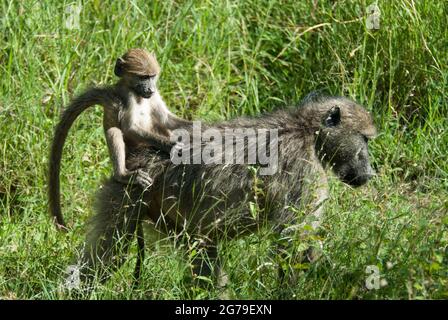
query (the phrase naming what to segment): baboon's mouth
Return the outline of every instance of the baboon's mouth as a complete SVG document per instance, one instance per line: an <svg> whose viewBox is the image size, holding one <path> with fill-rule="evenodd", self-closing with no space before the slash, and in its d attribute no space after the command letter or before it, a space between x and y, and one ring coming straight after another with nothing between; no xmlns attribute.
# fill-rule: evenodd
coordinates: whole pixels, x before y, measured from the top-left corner
<svg viewBox="0 0 448 320"><path fill-rule="evenodd" d="M352 174L348 174L342 178L342 181L345 183L349 184L350 186L357 187L361 186L368 182L368 181L374 176L370 174L356 175Z"/></svg>
<svg viewBox="0 0 448 320"><path fill-rule="evenodd" d="M153 93L154 92L143 92L142 95L142 97L147 99L151 97Z"/></svg>

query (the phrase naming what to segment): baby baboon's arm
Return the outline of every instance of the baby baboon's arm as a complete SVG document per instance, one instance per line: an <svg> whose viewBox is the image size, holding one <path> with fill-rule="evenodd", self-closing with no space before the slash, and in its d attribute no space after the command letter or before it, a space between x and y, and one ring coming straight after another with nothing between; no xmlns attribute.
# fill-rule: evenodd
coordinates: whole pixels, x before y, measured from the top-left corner
<svg viewBox="0 0 448 320"><path fill-rule="evenodd" d="M192 121L187 120L180 118L175 115L171 113L168 113L166 122L166 126L169 130L173 130L181 128L191 127L192 125Z"/></svg>
<svg viewBox="0 0 448 320"><path fill-rule="evenodd" d="M170 153L171 149L177 144L173 142L172 142L166 137L157 134L152 132L142 130L137 133L136 133L138 137L137 141L142 140L146 143L164 152Z"/></svg>
<svg viewBox="0 0 448 320"><path fill-rule="evenodd" d="M122 183L129 183L131 177L134 175L137 183L145 188L152 184L152 178L145 172L138 169L134 171L127 170L125 163L126 157L126 148L123 133L120 128L118 118L116 113L109 109L105 109L103 120L103 124L107 143L110 155L113 165L114 179Z"/></svg>

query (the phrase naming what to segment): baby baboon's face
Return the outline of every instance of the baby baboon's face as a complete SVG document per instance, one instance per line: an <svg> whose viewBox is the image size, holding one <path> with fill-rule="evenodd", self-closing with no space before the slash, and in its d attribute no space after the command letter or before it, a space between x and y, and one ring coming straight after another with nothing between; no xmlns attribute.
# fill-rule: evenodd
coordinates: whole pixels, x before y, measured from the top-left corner
<svg viewBox="0 0 448 320"><path fill-rule="evenodd" d="M150 98L155 91L157 90L156 87L156 83L157 79L156 75L133 75L131 79L130 78L131 87L136 94L144 98Z"/></svg>
<svg viewBox="0 0 448 320"><path fill-rule="evenodd" d="M114 70L115 75L124 79L124 81L131 90L140 97L149 98L157 91L156 86L157 78L160 73L160 67L154 55L149 53L143 49L131 49L121 57L117 59Z"/></svg>
<svg viewBox="0 0 448 320"><path fill-rule="evenodd" d="M316 143L316 150L318 156L326 167L330 166L335 174L344 182L352 186L357 187L364 184L376 174L370 165L368 150L368 142L369 136L352 123L355 119L351 116L346 122L343 118L344 114L338 106L335 106L330 109L323 122L323 127L319 131Z"/></svg>

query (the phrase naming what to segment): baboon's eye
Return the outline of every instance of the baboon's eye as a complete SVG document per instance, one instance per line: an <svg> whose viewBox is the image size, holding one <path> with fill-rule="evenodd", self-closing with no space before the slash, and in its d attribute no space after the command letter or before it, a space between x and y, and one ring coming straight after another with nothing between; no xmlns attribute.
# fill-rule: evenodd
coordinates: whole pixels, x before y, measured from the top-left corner
<svg viewBox="0 0 448 320"><path fill-rule="evenodd" d="M149 75L142 75L138 77L140 78L138 79L143 80L148 80L152 77Z"/></svg>
<svg viewBox="0 0 448 320"><path fill-rule="evenodd" d="M341 121L341 113L340 108L336 105L335 105L328 111L327 116L324 122L327 127L333 127L339 125L339 124Z"/></svg>
<svg viewBox="0 0 448 320"><path fill-rule="evenodd" d="M369 139L367 136L363 135L362 136L365 143L368 143Z"/></svg>

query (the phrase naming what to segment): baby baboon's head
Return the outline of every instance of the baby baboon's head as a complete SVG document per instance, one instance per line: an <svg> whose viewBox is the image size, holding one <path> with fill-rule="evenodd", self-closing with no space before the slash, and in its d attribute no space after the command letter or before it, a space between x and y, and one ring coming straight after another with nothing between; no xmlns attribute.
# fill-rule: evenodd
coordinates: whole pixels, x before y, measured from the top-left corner
<svg viewBox="0 0 448 320"><path fill-rule="evenodd" d="M370 164L368 150L368 140L376 136L376 131L371 114L354 101L341 97L316 96L316 97L307 98L303 106L307 112L315 112L319 116L314 118L316 122L321 122L317 124L316 139L316 151L324 166L331 167L333 171L343 182L356 187L365 184L375 173Z"/></svg>
<svg viewBox="0 0 448 320"><path fill-rule="evenodd" d="M118 77L122 78L129 88L139 96L146 98L150 98L155 91L157 90L156 85L157 80L160 73L160 68L155 56L155 55L149 53L143 49L131 49L121 57L117 59L114 72Z"/></svg>

